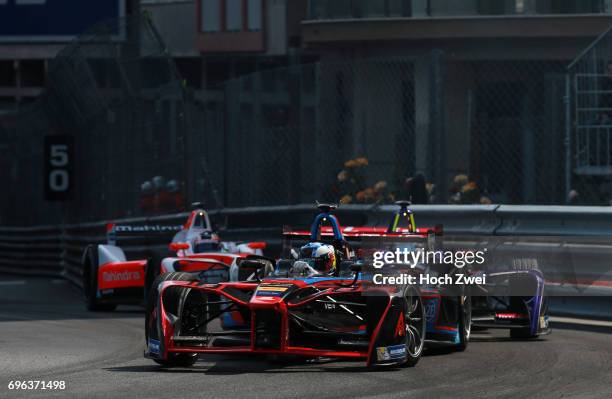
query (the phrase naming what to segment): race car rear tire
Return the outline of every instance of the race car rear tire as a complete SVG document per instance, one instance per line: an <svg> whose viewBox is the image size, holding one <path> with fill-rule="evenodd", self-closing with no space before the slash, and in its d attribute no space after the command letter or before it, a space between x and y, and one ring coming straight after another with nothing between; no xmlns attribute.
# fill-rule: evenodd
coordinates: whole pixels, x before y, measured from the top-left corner
<svg viewBox="0 0 612 399"><path fill-rule="evenodd" d="M151 323L151 318L156 311L156 307L159 299L159 294L157 288L159 284L165 281L195 281L194 276L189 273L179 272L163 273L155 279L150 287L145 316L145 343L148 344L151 333L151 329L157 328L156 323ZM190 367L197 361L198 353L170 353L166 359L153 359L155 362L164 367ZM169 310L178 306L182 296L189 293L189 289L174 289L166 294L164 300L164 306L167 306Z"/></svg>
<svg viewBox="0 0 612 399"><path fill-rule="evenodd" d="M538 260L535 258L518 258L513 260L510 270L516 271L539 270Z"/></svg>
<svg viewBox="0 0 612 399"><path fill-rule="evenodd" d="M459 342L455 348L455 350L460 352L465 351L468 345L471 332L471 317L472 313L471 308L471 298L468 294L460 297L458 304L459 309L458 310L459 322L458 324Z"/></svg>
<svg viewBox="0 0 612 399"><path fill-rule="evenodd" d="M82 282L83 286L83 296L86 304L86 308L90 311L111 311L115 310L117 306L116 304L101 303L97 297L98 285L98 260L97 247L94 245L88 245L85 250L82 261L83 269L83 278Z"/></svg>
<svg viewBox="0 0 612 399"><path fill-rule="evenodd" d="M525 340L526 339L532 339L537 337L537 334L532 334L530 326L523 328L516 328L510 329L510 338L513 339ZM524 297L518 296L510 296L510 310L518 313L527 312L525 301Z"/></svg>
<svg viewBox="0 0 612 399"><path fill-rule="evenodd" d="M404 297L406 301L406 311L404 315L404 319L406 324L407 339L406 352L406 361L401 367L414 367L420 359L423 351L426 331L426 323L424 303L420 292L415 286L408 286L404 292Z"/></svg>

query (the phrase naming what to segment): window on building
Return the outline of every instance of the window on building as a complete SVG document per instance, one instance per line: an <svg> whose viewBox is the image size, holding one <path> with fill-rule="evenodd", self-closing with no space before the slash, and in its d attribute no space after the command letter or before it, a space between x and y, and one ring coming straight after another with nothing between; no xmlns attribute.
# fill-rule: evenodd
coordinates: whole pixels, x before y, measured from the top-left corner
<svg viewBox="0 0 612 399"><path fill-rule="evenodd" d="M226 30L231 31L238 31L242 30L242 0L226 0Z"/></svg>
<svg viewBox="0 0 612 399"><path fill-rule="evenodd" d="M387 16L392 17L402 17L411 16L412 11L411 8L411 0L387 0Z"/></svg>
<svg viewBox="0 0 612 399"><path fill-rule="evenodd" d="M202 32L216 32L220 31L221 26L220 21L221 11L220 4L221 0L201 0L201 10Z"/></svg>
<svg viewBox="0 0 612 399"><path fill-rule="evenodd" d="M0 87L4 86L9 87L15 86L16 82L14 64L12 60L0 60Z"/></svg>
<svg viewBox="0 0 612 399"><path fill-rule="evenodd" d="M357 9L356 12L358 12L360 17L369 18L384 17L386 13L385 0L363 0L354 3Z"/></svg>
<svg viewBox="0 0 612 399"><path fill-rule="evenodd" d="M332 18L350 18L352 15L352 5L351 7L352 0L334 0L330 1L327 1L326 6L326 16ZM355 2L356 6L357 8L357 2Z"/></svg>
<svg viewBox="0 0 612 399"><path fill-rule="evenodd" d="M247 0L248 7L247 12L248 30L253 31L262 30L262 13L263 9L262 0Z"/></svg>
<svg viewBox="0 0 612 399"><path fill-rule="evenodd" d="M528 7L529 2L524 0L478 0L478 13L482 15L504 15L520 13L524 13Z"/></svg>
<svg viewBox="0 0 612 399"><path fill-rule="evenodd" d="M606 1L596 0L537 0L536 3L540 13L564 14L567 13L595 13L606 12L605 5Z"/></svg>

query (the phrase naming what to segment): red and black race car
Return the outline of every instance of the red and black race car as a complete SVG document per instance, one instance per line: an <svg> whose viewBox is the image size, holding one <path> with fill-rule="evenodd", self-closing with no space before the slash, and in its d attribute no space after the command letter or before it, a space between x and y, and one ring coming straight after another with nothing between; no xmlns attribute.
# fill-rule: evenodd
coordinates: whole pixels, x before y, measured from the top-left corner
<svg viewBox="0 0 612 399"><path fill-rule="evenodd" d="M240 263L239 268L262 270L256 281L209 283L199 281L196 276L188 273L169 273L160 275L153 284L148 300L145 325L146 345L145 356L166 367L192 365L200 353L248 353L296 356L308 358L325 357L360 359L370 366L414 366L420 358L427 338L431 302L431 325L449 334L442 340L462 350L467 344L470 323L467 303L462 296L447 297L439 291L424 291L417 285L374 285L365 261L356 254L369 250L362 245L357 251L348 241L356 241L356 248L364 238L373 238L376 245L428 245L436 231L415 231L413 219L405 231L397 231L397 222L394 228L341 228L335 216L331 214L332 206L320 205L321 213L315 218L310 231L285 231L285 237L333 247L336 266L329 272L321 272L315 259L289 255L277 262L273 273L265 275L262 263L247 260ZM396 270L406 274L419 273L419 269L396 265ZM289 253L296 253L295 248L288 244Z"/></svg>
<svg viewBox="0 0 612 399"><path fill-rule="evenodd" d="M232 273L237 280L236 266L239 260L249 257L260 257L266 244L262 242L252 243L223 242L213 229L207 212L202 209L195 209L190 214L185 224L177 226L173 225L157 225L111 224L107 225L107 244L89 245L84 252L82 260L83 270L83 292L88 310L114 310L118 304L142 304L151 284L160 273L177 272L198 272L200 280L212 282L230 281ZM153 243L172 238L167 251L149 252L145 258L128 260L125 252L120 245L150 247ZM173 252L177 255L167 257Z"/></svg>

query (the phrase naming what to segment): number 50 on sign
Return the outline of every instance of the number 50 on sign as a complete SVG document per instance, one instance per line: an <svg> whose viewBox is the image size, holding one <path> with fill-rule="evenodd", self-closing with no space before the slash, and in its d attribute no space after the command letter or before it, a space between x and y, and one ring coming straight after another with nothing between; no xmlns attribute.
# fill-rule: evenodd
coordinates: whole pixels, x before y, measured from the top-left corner
<svg viewBox="0 0 612 399"><path fill-rule="evenodd" d="M45 199L49 201L64 201L69 199L73 184L73 162L74 150L73 137L69 135L51 135L45 136L44 145L44 187Z"/></svg>

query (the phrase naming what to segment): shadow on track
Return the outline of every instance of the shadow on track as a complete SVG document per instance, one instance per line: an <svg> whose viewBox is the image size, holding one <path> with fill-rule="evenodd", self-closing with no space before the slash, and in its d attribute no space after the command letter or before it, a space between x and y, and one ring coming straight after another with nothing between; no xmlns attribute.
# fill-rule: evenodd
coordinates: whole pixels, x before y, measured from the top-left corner
<svg viewBox="0 0 612 399"><path fill-rule="evenodd" d="M3 276L0 280L1 285L0 292L0 322L25 321L38 320L113 319L144 317L144 308L137 306L121 306L114 312L91 312L86 309L84 301L79 290L67 281L56 279L51 280L42 278Z"/></svg>
<svg viewBox="0 0 612 399"><path fill-rule="evenodd" d="M587 324L583 324L569 323L563 322L555 321L551 322L551 326L555 329L564 330L569 330L590 332L601 333L612 334L612 327L606 326L595 325Z"/></svg>
<svg viewBox="0 0 612 399"><path fill-rule="evenodd" d="M392 372L402 370L402 367L384 367L368 368L364 361L347 360L327 358L308 359L290 358L271 359L260 355L203 355L195 366L188 368L165 368L154 364L148 365L124 366L105 368L106 371L134 373L153 372L185 374L195 373L223 375L236 375L254 373L266 373L270 372L279 373L328 372L334 373L351 372ZM451 355L455 352L453 348L447 347L427 348L423 355L425 357L444 355Z"/></svg>

